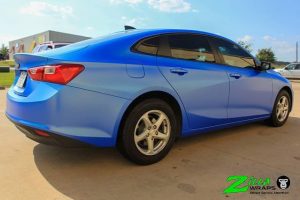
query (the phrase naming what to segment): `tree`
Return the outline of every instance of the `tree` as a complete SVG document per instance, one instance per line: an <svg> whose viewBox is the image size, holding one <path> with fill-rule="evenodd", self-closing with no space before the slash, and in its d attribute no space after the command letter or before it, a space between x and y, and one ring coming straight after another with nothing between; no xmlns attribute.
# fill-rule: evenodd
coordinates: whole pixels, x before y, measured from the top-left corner
<svg viewBox="0 0 300 200"><path fill-rule="evenodd" d="M252 44L249 43L245 41L240 40L242 41L238 41L238 44L250 53L251 53L253 49L252 48Z"/></svg>
<svg viewBox="0 0 300 200"><path fill-rule="evenodd" d="M1 57L4 59L8 59L9 55L9 50L6 46L5 47L3 43L2 46L0 50L0 55L3 55Z"/></svg>
<svg viewBox="0 0 300 200"><path fill-rule="evenodd" d="M261 61L271 62L275 62L276 60L275 54L274 53L272 49L270 48L266 48L262 49L259 49L257 54L256 57Z"/></svg>

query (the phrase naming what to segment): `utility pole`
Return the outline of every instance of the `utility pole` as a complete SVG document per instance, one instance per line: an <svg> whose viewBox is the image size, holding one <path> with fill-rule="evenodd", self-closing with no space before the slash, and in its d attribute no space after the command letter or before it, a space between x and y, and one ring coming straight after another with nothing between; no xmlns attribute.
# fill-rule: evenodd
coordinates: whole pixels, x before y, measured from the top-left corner
<svg viewBox="0 0 300 200"><path fill-rule="evenodd" d="M296 61L298 64L298 42L296 42Z"/></svg>

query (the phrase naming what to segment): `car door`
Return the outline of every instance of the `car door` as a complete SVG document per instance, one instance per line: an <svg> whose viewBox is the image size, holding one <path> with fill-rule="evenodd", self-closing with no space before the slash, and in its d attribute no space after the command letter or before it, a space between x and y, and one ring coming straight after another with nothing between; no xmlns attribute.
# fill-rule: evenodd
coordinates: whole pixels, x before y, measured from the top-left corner
<svg viewBox="0 0 300 200"><path fill-rule="evenodd" d="M229 89L229 80L226 72L215 63L218 59L213 52L205 36L193 34L172 34L162 37L161 44L158 52L157 63L161 72L178 94L186 110L189 122L190 129L200 129L217 125L227 123L227 112Z"/></svg>
<svg viewBox="0 0 300 200"><path fill-rule="evenodd" d="M294 78L299 79L300 77L300 64L295 64L294 68L290 70L291 74L291 78Z"/></svg>
<svg viewBox="0 0 300 200"><path fill-rule="evenodd" d="M255 66L256 61L252 56L238 45L228 40L218 38L211 38L214 47L219 54L222 60L222 64L228 75L230 82L230 89L228 113L229 122L234 122L257 118L269 116L272 110L273 105L272 100L272 76L266 71L259 71Z"/></svg>
<svg viewBox="0 0 300 200"><path fill-rule="evenodd" d="M293 73L294 69L296 66L296 64L290 64L286 66L281 73L284 77L289 78L293 78Z"/></svg>

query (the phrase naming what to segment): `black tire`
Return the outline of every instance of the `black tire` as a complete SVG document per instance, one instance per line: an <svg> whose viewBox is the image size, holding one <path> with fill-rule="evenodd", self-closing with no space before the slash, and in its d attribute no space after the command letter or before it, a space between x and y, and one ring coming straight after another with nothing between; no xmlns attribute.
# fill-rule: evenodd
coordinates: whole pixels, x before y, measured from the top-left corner
<svg viewBox="0 0 300 200"><path fill-rule="evenodd" d="M165 157L168 153L173 145L175 138L179 135L180 127L180 122L178 122L175 113L169 104L162 100L155 98L151 99L148 99L139 103L130 111L125 120L119 134L118 145L119 149L121 153L125 157L131 161L137 164L143 165L147 165L155 163L159 161ZM141 152L136 145L134 137L136 125L144 114L153 110L158 110L163 112L168 118L170 126L170 135L168 140L165 144L161 151L154 155L146 155Z"/></svg>
<svg viewBox="0 0 300 200"><path fill-rule="evenodd" d="M291 109L292 104L291 103L291 98L289 93L285 90L281 90L277 96L277 97L274 104L272 114L268 121L271 126L275 127L279 127L283 126L286 122L289 116ZM278 103L282 97L286 97L288 101L288 109L287 114L284 120L279 120L279 119L277 115L277 107Z"/></svg>

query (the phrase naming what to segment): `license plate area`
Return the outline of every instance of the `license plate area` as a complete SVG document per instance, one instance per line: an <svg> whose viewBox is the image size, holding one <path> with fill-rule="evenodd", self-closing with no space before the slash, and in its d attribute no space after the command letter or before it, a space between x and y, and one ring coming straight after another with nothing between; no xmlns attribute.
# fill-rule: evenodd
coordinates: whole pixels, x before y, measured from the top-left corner
<svg viewBox="0 0 300 200"><path fill-rule="evenodd" d="M26 71L22 71L20 74L20 75L16 84L17 87L20 88L24 88L27 76L27 72Z"/></svg>

